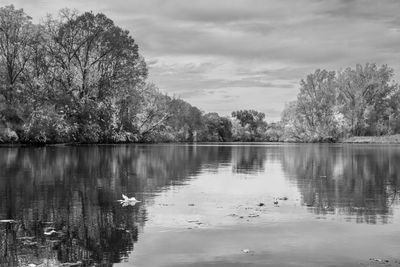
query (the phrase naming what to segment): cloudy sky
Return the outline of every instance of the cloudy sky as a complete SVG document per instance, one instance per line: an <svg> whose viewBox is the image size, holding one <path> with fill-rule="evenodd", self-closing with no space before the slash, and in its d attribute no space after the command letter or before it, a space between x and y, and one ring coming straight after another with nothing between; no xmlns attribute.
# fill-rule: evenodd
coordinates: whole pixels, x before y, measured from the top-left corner
<svg viewBox="0 0 400 267"><path fill-rule="evenodd" d="M13 4L18 8L22 8L37 21L48 13L55 14L60 8L67 7L85 11L102 12L114 20L117 25L129 30L137 42L150 68L150 80L164 91L188 101L206 112L217 112L225 116L235 109L255 109L265 112L269 121L278 120L285 103L296 98L300 79L318 68L337 70L360 63L371 62L388 65L400 72L400 1L396 0L377 1L372 0L202 0L41 0L0 0L1 5Z"/></svg>

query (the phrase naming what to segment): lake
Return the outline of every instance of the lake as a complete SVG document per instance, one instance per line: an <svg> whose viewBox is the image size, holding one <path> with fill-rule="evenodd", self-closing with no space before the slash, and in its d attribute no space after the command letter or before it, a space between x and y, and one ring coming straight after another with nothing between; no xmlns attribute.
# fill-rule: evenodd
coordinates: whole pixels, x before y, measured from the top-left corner
<svg viewBox="0 0 400 267"><path fill-rule="evenodd" d="M63 262L67 266L274 266L400 266L400 146L392 145L295 144L274 144L268 143L246 144L210 144L111 145L95 146L0 147L0 266L60 266ZM141 201L133 205L121 206L122 193Z"/></svg>

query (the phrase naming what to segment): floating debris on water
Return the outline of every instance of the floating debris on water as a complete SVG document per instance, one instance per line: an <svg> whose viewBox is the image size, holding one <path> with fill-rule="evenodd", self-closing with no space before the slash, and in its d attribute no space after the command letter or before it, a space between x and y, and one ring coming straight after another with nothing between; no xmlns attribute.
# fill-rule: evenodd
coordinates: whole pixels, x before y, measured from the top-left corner
<svg viewBox="0 0 400 267"><path fill-rule="evenodd" d="M326 211L333 212L335 211L335 208L331 206L324 206L324 210Z"/></svg>
<svg viewBox="0 0 400 267"><path fill-rule="evenodd" d="M132 197L130 198L123 194L122 195L123 199L122 200L118 200L122 205L123 207L130 206L135 206L136 204L137 203L142 201L138 201L135 197Z"/></svg>
<svg viewBox="0 0 400 267"><path fill-rule="evenodd" d="M65 234L61 231L56 231L56 229L52 227L46 227L44 230L44 235L47 236L52 236L56 235L61 236Z"/></svg>
<svg viewBox="0 0 400 267"><path fill-rule="evenodd" d="M53 230L49 230L51 231L46 231L45 230L44 235L49 236L57 234L57 231Z"/></svg>
<svg viewBox="0 0 400 267"><path fill-rule="evenodd" d="M0 220L0 223L16 223L16 221L11 219L6 219L4 220Z"/></svg>
<svg viewBox="0 0 400 267"><path fill-rule="evenodd" d="M389 263L389 260L386 259L386 260L381 259L377 258L370 258L369 260L371 261L383 263Z"/></svg>

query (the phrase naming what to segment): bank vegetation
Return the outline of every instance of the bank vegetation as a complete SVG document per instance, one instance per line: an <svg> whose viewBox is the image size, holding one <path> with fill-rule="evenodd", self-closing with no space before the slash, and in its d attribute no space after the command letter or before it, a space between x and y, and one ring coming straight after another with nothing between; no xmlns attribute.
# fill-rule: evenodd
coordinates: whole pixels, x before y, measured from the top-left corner
<svg viewBox="0 0 400 267"><path fill-rule="evenodd" d="M183 100L169 96L159 90L157 86L147 81L148 68L136 42L127 30L121 28L105 15L63 9L55 16L48 15L40 24L34 24L31 17L22 10L11 6L0 7L0 143L20 143L37 144L62 143L171 142L281 141L304 142L333 142L355 136L381 136L398 134L400 130L400 87L393 81L394 71L386 65L366 64L338 71L317 70L300 82L300 90L296 101L288 103L279 122L267 123L264 113L254 110L236 110L228 118L215 113L205 113Z"/></svg>

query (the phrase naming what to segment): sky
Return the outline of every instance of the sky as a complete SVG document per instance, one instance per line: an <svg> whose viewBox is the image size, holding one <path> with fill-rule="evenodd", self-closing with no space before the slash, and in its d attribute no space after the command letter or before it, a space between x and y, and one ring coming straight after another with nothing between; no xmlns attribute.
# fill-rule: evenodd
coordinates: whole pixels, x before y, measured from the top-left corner
<svg viewBox="0 0 400 267"><path fill-rule="evenodd" d="M102 12L110 18L119 26L130 31L149 67L149 81L157 85L162 91L185 100L206 112L217 112L221 115L229 115L232 111L240 109L254 109L265 113L267 121L277 121L286 103L295 99L299 89L300 80L317 69L338 70L369 62L387 64L397 72L400 72L400 1L396 0L377 1L371 0L192 0L0 0L1 6L12 4L17 8L21 8L37 22L48 14L56 14L58 10L65 7L85 11Z"/></svg>

